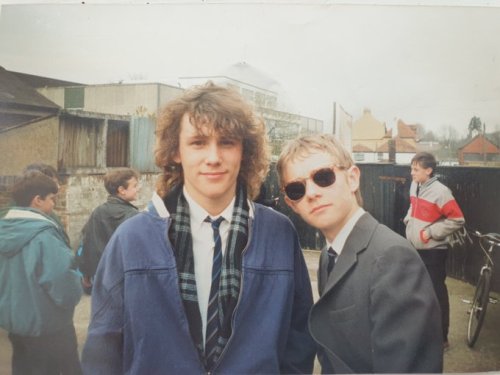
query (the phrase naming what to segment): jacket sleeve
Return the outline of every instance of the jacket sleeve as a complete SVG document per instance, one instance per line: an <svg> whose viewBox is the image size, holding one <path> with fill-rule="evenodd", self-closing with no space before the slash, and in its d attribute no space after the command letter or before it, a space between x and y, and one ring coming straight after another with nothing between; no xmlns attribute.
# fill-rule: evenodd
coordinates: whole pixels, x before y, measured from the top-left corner
<svg viewBox="0 0 500 375"><path fill-rule="evenodd" d="M410 188L409 198L410 200L410 204L406 215L403 219L404 224L407 225L411 218L412 212L412 201L414 198L414 191L416 190L416 186L415 182L412 181Z"/></svg>
<svg viewBox="0 0 500 375"><path fill-rule="evenodd" d="M403 219L403 223L406 225L407 225L410 219L412 210L412 206L410 202L410 205L406 215Z"/></svg>
<svg viewBox="0 0 500 375"><path fill-rule="evenodd" d="M66 244L63 239L52 231L48 230L38 239L41 253L41 264L39 268L40 272L38 278L38 282L42 288L50 297L55 304L60 307L66 309L73 309L78 303L82 294L82 290L78 273L73 269L74 263L74 257L71 250Z"/></svg>
<svg viewBox="0 0 500 375"><path fill-rule="evenodd" d="M442 371L443 349L440 310L431 282L424 265L415 250L409 247L399 246L392 246L382 255L377 258L373 265L370 277L371 289L370 296L370 316L372 327L371 336L374 364L373 373L433 373Z"/></svg>
<svg viewBox="0 0 500 375"><path fill-rule="evenodd" d="M426 229L430 238L438 240L443 240L452 233L460 229L465 223L464 216L458 204L454 198L450 190L446 187L437 202L442 218L428 226Z"/></svg>
<svg viewBox="0 0 500 375"><path fill-rule="evenodd" d="M123 310L123 286L124 270L121 254L120 236L113 236L106 249L96 273L92 295L91 320L89 326L87 338L82 354L82 366L84 374L94 375L123 374L123 338L122 331L124 319Z"/></svg>
<svg viewBox="0 0 500 375"><path fill-rule="evenodd" d="M80 259L79 268L85 277L94 277L100 257L100 253L98 240L101 236L96 231L100 224L99 220L96 216L96 211L94 210L84 227L82 231L82 253Z"/></svg>
<svg viewBox="0 0 500 375"><path fill-rule="evenodd" d="M294 248L294 265L295 290L291 321L291 325L288 336L284 357L280 366L281 373L289 374L296 373L312 373L314 364L314 360L316 353L316 346L308 330L308 315L313 303L312 290L308 272L302 252L299 243L298 239L295 235Z"/></svg>

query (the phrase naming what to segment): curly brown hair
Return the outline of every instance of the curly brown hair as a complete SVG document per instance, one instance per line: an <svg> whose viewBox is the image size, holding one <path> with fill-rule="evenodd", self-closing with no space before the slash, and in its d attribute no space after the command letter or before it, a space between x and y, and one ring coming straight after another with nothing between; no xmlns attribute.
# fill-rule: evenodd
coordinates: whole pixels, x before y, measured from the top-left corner
<svg viewBox="0 0 500 375"><path fill-rule="evenodd" d="M260 187L269 169L269 153L264 121L254 113L253 109L238 92L229 88L218 86L209 81L205 85L197 86L187 90L179 97L167 103L159 115L156 130L156 137L155 158L156 164L163 172L157 183L157 193L164 198L172 188L183 181L182 166L174 161L179 149L179 140L182 118L187 112L190 122L201 132L202 128L208 125L219 135L233 139L242 140L243 152L239 176L239 180L246 185L248 196L253 199L258 195Z"/></svg>

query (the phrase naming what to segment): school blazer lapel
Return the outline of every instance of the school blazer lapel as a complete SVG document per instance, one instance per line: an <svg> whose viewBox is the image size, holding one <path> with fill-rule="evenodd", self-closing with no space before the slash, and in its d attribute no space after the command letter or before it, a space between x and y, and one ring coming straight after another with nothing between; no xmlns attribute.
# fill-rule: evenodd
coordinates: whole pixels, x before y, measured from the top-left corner
<svg viewBox="0 0 500 375"><path fill-rule="evenodd" d="M369 243L375 229L378 223L369 213L365 213L360 218L349 235L342 251L338 258L333 271L326 280L325 286L323 292L320 291L320 296L325 295L332 290L335 286L357 262L358 254L366 249ZM326 278L326 269L328 261L323 257L327 257L326 251L323 251L321 256L323 256L321 270L322 276Z"/></svg>

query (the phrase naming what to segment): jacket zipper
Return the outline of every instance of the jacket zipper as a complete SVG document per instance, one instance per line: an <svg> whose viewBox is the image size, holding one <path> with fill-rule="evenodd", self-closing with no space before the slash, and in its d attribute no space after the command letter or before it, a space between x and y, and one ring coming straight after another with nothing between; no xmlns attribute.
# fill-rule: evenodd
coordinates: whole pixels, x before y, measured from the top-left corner
<svg viewBox="0 0 500 375"><path fill-rule="evenodd" d="M167 244L170 244L170 248L173 250L174 248L169 238L169 233L170 227L172 223L172 219L173 218L170 217L166 218L161 218L167 222L166 229L166 240ZM205 370L205 366L203 362L199 360L200 367L204 370ZM198 349L196 347L193 342L193 346L196 353L198 353ZM180 291L179 283L177 277L177 287ZM178 274L177 263L176 265L176 271ZM213 373L209 371L207 374L210 375ZM182 305L182 295L181 297L181 307ZM175 255L174 253L174 257L175 259ZM189 331L188 334L190 334Z"/></svg>
<svg viewBox="0 0 500 375"><path fill-rule="evenodd" d="M249 231L247 244L242 252L242 265L241 278L240 291L237 303L233 311L231 321L231 328L235 327L234 326L234 321L236 312L238 309L241 299L241 292L243 289L243 279L244 281L243 272L243 259L251 241L252 234L253 220L252 218L249 218L249 226L248 224ZM211 375L214 374L224 355L228 348L233 336L232 333L221 354L217 360L212 371L207 372L207 375Z"/></svg>

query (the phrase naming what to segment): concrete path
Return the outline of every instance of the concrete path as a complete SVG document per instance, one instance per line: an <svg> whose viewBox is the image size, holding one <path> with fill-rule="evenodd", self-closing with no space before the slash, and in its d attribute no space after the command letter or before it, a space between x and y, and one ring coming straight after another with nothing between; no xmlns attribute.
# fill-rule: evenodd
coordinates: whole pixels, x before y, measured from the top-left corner
<svg viewBox="0 0 500 375"><path fill-rule="evenodd" d="M467 315L468 304L463 300L470 300L474 292L474 287L459 280L448 278L447 283L449 289L451 310L450 343L450 349L444 354L445 373L462 373L500 371L500 303L489 305L484 326L474 349L467 348L466 340ZM74 320L80 348L85 341L90 311L90 296L84 296L76 308ZM6 332L0 329L0 375L10 375L10 368L11 348ZM317 299L316 273L318 262L318 251L305 251L305 257L310 273L313 290ZM315 373L321 373L318 364L315 368ZM493 293L492 297L499 298L500 296Z"/></svg>

